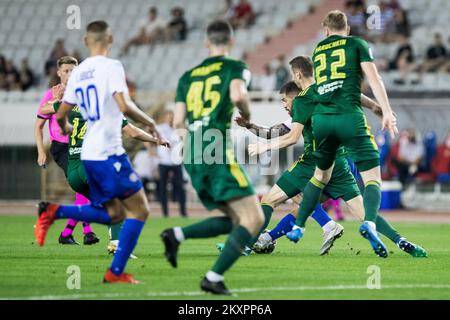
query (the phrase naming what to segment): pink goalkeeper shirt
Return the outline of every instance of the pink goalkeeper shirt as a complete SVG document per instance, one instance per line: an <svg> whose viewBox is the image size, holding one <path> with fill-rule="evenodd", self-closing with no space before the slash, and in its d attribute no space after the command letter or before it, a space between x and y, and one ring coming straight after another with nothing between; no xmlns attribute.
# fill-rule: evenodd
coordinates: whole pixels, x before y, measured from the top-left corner
<svg viewBox="0 0 450 320"><path fill-rule="evenodd" d="M50 138L52 141L56 141L62 143L68 143L68 137L67 135L63 135L61 134L61 130L57 122L55 114L47 115L45 115L41 114L41 107L47 103L49 101L53 100L53 96L50 88L45 94L42 99L40 103L37 115L40 118L49 120L49 130Z"/></svg>

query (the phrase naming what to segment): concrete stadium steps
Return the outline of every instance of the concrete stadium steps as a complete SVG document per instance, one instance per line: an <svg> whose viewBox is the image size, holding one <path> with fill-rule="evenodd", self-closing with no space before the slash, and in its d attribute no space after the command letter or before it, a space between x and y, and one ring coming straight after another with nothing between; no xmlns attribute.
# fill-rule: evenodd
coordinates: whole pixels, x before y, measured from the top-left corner
<svg viewBox="0 0 450 320"><path fill-rule="evenodd" d="M306 43L316 38L318 30L325 15L330 11L335 9L344 10L345 1L341 0L325 0L319 5L315 7L313 14L300 16L292 23L290 27L285 28L279 35L273 37L271 40L256 47L254 51L250 52L247 57L247 62L254 73L259 74L263 73L265 65L270 63L274 59L281 54L288 56L292 53L295 47L299 44Z"/></svg>

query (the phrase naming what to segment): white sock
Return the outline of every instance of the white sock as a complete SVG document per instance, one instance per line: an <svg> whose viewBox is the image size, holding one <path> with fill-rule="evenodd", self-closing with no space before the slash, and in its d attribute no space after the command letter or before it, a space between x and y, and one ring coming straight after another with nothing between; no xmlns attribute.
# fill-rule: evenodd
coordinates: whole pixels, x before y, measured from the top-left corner
<svg viewBox="0 0 450 320"><path fill-rule="evenodd" d="M110 240L110 244L113 245L118 246L119 242L119 240Z"/></svg>
<svg viewBox="0 0 450 320"><path fill-rule="evenodd" d="M209 281L214 282L219 282L224 280L224 276L212 271L208 271L206 274L206 277Z"/></svg>
<svg viewBox="0 0 450 320"><path fill-rule="evenodd" d="M365 223L367 223L372 229L376 230L376 224L374 222L370 221L365 221Z"/></svg>
<svg viewBox="0 0 450 320"><path fill-rule="evenodd" d="M185 240L185 238L182 230L181 227L174 227L173 229L175 236L175 237L180 243Z"/></svg>
<svg viewBox="0 0 450 320"><path fill-rule="evenodd" d="M336 226L336 222L334 220L330 220L332 221L327 222L322 228L324 232L328 232L332 230Z"/></svg>

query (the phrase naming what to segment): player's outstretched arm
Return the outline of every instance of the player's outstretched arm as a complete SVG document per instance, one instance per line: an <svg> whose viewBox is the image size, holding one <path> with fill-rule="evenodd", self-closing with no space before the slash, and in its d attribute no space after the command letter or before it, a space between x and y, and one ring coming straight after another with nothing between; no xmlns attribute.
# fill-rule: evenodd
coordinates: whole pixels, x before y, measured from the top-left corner
<svg viewBox="0 0 450 320"><path fill-rule="evenodd" d="M296 122L292 124L290 132L276 139L274 139L266 143L259 142L254 144L250 144L248 147L249 153L252 156L263 153L269 150L276 150L288 147L297 143L301 136L303 131L304 125Z"/></svg>
<svg viewBox="0 0 450 320"><path fill-rule="evenodd" d="M274 137L282 136L286 134L290 131L286 126L282 124L278 124L271 127L262 126L251 122L241 117L236 117L234 120L238 126L248 129L251 133L261 138L270 139Z"/></svg>
<svg viewBox="0 0 450 320"><path fill-rule="evenodd" d="M398 130L396 126L396 118L393 112L388 99L386 90L383 82L379 74L375 64L372 62L362 62L361 67L363 71L366 76L370 86L376 99L380 105L383 114L382 119L382 130L388 129L392 138L394 138L397 133L398 135Z"/></svg>
<svg viewBox="0 0 450 320"><path fill-rule="evenodd" d="M232 102L238 109L242 118L248 121L250 120L249 98L248 93L247 86L244 80L240 79L233 79L230 84L230 98Z"/></svg>
<svg viewBox="0 0 450 320"><path fill-rule="evenodd" d="M131 99L128 94L125 94L121 92L114 93L114 98L119 107L120 110L125 116L130 118L136 122L140 123L148 127L149 127L150 133L158 138L160 138L159 132L157 131L155 121L137 107L135 103Z"/></svg>
<svg viewBox="0 0 450 320"><path fill-rule="evenodd" d="M143 130L137 127L130 123L129 123L124 127L122 129L123 133L132 138L143 142L149 142L161 145L169 146L169 143L163 139L160 139L151 135Z"/></svg>

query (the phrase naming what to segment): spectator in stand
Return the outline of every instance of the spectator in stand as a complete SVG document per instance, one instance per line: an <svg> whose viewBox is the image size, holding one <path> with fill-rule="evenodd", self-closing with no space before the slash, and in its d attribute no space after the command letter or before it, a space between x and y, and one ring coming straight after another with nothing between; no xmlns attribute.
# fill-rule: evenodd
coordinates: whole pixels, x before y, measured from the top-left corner
<svg viewBox="0 0 450 320"><path fill-rule="evenodd" d="M222 6L218 11L216 17L216 19L221 19L225 20L230 21L234 15L234 8L233 1L231 0L224 0L224 2Z"/></svg>
<svg viewBox="0 0 450 320"><path fill-rule="evenodd" d="M346 1L346 11L348 23L350 27L350 33L351 35L364 37L366 33L366 19L364 11L364 5L356 3L352 1Z"/></svg>
<svg viewBox="0 0 450 320"><path fill-rule="evenodd" d="M441 67L439 68L439 72L443 73L447 73L450 72L450 36L449 36L447 41L448 43L449 50L447 50L447 55L445 61Z"/></svg>
<svg viewBox="0 0 450 320"><path fill-rule="evenodd" d="M398 85L405 84L405 79L407 76L416 66L414 62L414 57L413 50L408 38L402 36L399 40L399 47L396 54L395 58L389 62L388 67L389 70L398 70L400 73L400 78L393 81Z"/></svg>
<svg viewBox="0 0 450 320"><path fill-rule="evenodd" d="M248 0L240 0L238 6L237 4L234 8L234 13L231 19L230 20L231 25L236 29L241 28L246 28L253 24L255 20L255 14L251 5Z"/></svg>
<svg viewBox="0 0 450 320"><path fill-rule="evenodd" d="M164 38L164 32L166 29L167 25L165 21L158 17L158 11L156 7L150 7L148 14L148 20L142 25L138 34L127 42L123 48L121 55L127 54L131 46L138 46L143 45L154 44L155 42Z"/></svg>
<svg viewBox="0 0 450 320"><path fill-rule="evenodd" d="M443 144L438 146L436 155L435 160L435 170L437 175L438 181L446 183L450 183L450 134L448 134Z"/></svg>
<svg viewBox="0 0 450 320"><path fill-rule="evenodd" d="M5 62L5 68L4 72L6 84L5 89L8 90L21 90L20 76L19 73L13 64L12 61L7 59Z"/></svg>
<svg viewBox="0 0 450 320"><path fill-rule="evenodd" d="M172 41L182 41L186 40L187 36L187 23L184 16L184 9L180 7L176 7L171 10L172 19L169 21L167 29L167 38Z"/></svg>
<svg viewBox="0 0 450 320"><path fill-rule="evenodd" d="M50 55L45 63L45 75L48 76L54 74L56 74L56 70L57 68L56 64L59 59L64 56L68 56L68 54L65 48L63 39L57 39L53 48L51 51Z"/></svg>
<svg viewBox="0 0 450 320"><path fill-rule="evenodd" d="M264 75L261 76L259 80L259 87L260 91L267 92L271 92L275 90L276 88L276 77L272 70L271 66L268 64L264 66L264 71L265 71Z"/></svg>
<svg viewBox="0 0 450 320"><path fill-rule="evenodd" d="M288 81L290 77L290 73L286 66L285 57L284 55L280 55L278 58L278 64L275 70L276 84L276 85L275 89L278 90Z"/></svg>
<svg viewBox="0 0 450 320"><path fill-rule="evenodd" d="M408 129L404 137L400 139L399 144L399 151L398 158L394 160L394 162L398 170L399 180L402 184L405 188L407 185L415 175L424 156L424 147L415 130L416 129Z"/></svg>
<svg viewBox="0 0 450 320"><path fill-rule="evenodd" d="M386 28L385 42L397 42L402 37L409 38L411 33L409 22L406 11L399 9L394 12L394 19L389 22Z"/></svg>
<svg viewBox="0 0 450 320"><path fill-rule="evenodd" d="M372 42L386 42L386 28L394 19L394 10L390 7L386 1L383 0L379 2L380 14L379 24L372 26L369 24L372 28L369 27L370 31L369 37ZM377 21L376 19L373 21Z"/></svg>
<svg viewBox="0 0 450 320"><path fill-rule="evenodd" d="M21 63L21 68L19 74L20 81L22 90L24 91L28 89L33 85L34 81L34 74L30 68L28 64L28 60L27 59L23 59Z"/></svg>
<svg viewBox="0 0 450 320"><path fill-rule="evenodd" d="M447 55L447 50L444 45L441 33L436 33L434 36L434 43L427 49L426 58L424 62L418 68L420 73L423 73L432 71L436 71L446 63Z"/></svg>
<svg viewBox="0 0 450 320"><path fill-rule="evenodd" d="M3 55L0 55L0 74L4 74L5 71L6 59Z"/></svg>

